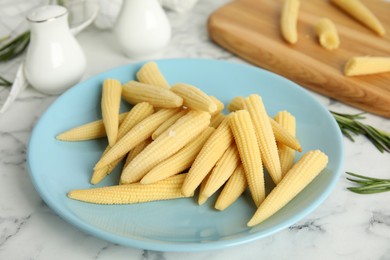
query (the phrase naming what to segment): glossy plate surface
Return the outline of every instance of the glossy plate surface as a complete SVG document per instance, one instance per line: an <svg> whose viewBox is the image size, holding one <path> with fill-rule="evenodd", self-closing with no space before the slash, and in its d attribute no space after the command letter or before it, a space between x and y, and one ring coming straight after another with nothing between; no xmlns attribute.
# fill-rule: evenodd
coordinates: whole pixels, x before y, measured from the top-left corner
<svg viewBox="0 0 390 260"><path fill-rule="evenodd" d="M321 174L289 204L269 219L253 228L248 228L246 224L256 210L247 193L222 213L212 208L217 196L212 196L206 204L198 206L194 198L130 205L95 205L68 199L66 195L69 190L93 187L89 182L93 166L99 158L107 143L104 139L81 142L62 142L55 139L56 135L68 129L100 118L101 83L106 78L114 78L124 82L133 79L137 70L141 67L142 63L123 66L95 76L73 87L57 99L44 114L34 128L28 148L28 163L31 177L37 191L48 205L60 216L83 231L106 240L128 246L161 251L196 251L222 248L244 243L270 235L297 222L311 212L325 200L335 185L343 168L343 150L342 137L336 123L328 111L312 97L310 93L292 82L269 72L251 66L212 60L192 59L157 60L160 68L170 83L183 82L197 86L210 95L214 95L226 104L235 96L247 96L253 92L261 95L271 117L281 110L287 110L297 117L297 135L305 152L314 149L320 149L329 156L329 164ZM113 173L97 186L116 184L119 176L119 167ZM130 107L123 103L123 111Z"/></svg>

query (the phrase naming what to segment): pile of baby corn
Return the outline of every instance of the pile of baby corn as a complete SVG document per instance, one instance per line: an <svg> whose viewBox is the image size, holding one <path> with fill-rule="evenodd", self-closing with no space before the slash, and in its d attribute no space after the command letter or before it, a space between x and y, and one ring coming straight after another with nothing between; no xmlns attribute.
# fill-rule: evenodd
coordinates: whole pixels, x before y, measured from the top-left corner
<svg viewBox="0 0 390 260"><path fill-rule="evenodd" d="M348 14L356 20L377 34L383 37L386 33L384 26L374 13L364 4L358 0L330 0L329 2L333 4ZM356 76L390 72L390 57L366 56L350 57L345 64L344 69L344 74L347 76ZM298 41L298 30L297 26L299 18L300 0L284 0L280 21L280 30L285 41L291 44L296 44ZM321 46L328 50L333 50L338 48L340 44L340 41L336 26L334 22L328 18L324 17L324 18L319 19L315 27L319 42Z"/></svg>
<svg viewBox="0 0 390 260"><path fill-rule="evenodd" d="M185 83L180 83L170 86L155 62L148 62L136 73L137 81L130 81L123 85L115 79L107 79L103 82L101 103L102 119L69 130L58 135L57 139L63 141L81 141L107 137L108 145L93 170L91 184L97 184L113 171L116 166L124 161L123 167L118 185L70 191L67 197L81 201L100 204L127 204L190 197L194 196L196 190L199 186L198 204L203 204L208 198L221 189L215 204L216 209L223 210L230 206L248 188L257 209L247 226L253 226L268 218L289 202L315 178L327 165L328 157L319 150L308 151L295 163L295 151L301 151L301 146L295 135L296 128L295 117L286 111L281 111L273 118L269 117L260 96L255 94L245 97L235 97L227 107L232 112L227 115L223 115L224 104L216 98L208 95L196 87ZM264 174L269 174L276 186L270 193L266 196ZM119 114L121 98L133 105L130 111Z"/></svg>

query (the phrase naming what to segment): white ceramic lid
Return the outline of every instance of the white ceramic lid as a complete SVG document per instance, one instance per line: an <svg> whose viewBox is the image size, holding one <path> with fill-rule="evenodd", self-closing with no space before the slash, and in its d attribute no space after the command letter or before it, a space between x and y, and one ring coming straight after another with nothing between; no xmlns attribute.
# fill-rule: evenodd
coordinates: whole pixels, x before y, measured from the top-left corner
<svg viewBox="0 0 390 260"><path fill-rule="evenodd" d="M42 6L31 10L27 16L27 19L32 22L44 22L56 19L67 14L67 9L64 7L56 5L45 5L47 6Z"/></svg>

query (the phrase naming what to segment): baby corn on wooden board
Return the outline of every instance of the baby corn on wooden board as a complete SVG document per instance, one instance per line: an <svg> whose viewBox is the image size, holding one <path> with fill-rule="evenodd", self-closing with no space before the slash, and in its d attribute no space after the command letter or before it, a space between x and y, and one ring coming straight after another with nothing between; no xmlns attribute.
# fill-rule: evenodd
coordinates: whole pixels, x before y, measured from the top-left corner
<svg viewBox="0 0 390 260"><path fill-rule="evenodd" d="M366 111L390 118L390 72L367 75L349 76L344 76L344 66L350 58L360 56L371 56L390 57L390 2L378 0L358 0L363 4L376 16L386 30L386 34L382 36L367 27L330 1L324 0L300 0L300 5L297 24L298 41L293 45L283 39L280 27L280 19L284 0L238 0L229 3L217 10L209 17L208 26L209 34L212 40L221 46L251 63L286 77L311 90ZM340 46L332 50L328 50L320 45L316 31L316 24L323 18L329 18L335 25L339 36Z"/></svg>

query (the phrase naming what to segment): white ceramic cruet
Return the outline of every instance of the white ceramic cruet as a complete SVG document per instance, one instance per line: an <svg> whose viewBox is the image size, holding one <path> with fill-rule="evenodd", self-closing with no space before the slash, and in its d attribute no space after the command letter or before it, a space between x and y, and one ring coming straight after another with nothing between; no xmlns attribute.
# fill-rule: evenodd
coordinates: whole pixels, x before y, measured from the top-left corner
<svg viewBox="0 0 390 260"><path fill-rule="evenodd" d="M81 79L86 67L86 59L83 51L70 30L68 23L68 12L66 8L56 5L47 5L35 9L30 12L27 17L31 30L31 38L26 57L24 67L25 75L28 81L33 87L42 92L48 94L59 94L75 84Z"/></svg>
<svg viewBox="0 0 390 260"><path fill-rule="evenodd" d="M168 43L171 37L171 27L168 19L158 0L123 0L122 6L113 29L119 44L125 54L129 57L138 59L151 57L163 49Z"/></svg>

